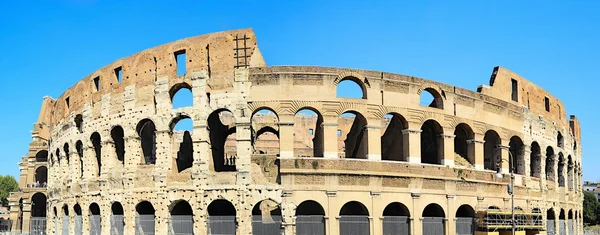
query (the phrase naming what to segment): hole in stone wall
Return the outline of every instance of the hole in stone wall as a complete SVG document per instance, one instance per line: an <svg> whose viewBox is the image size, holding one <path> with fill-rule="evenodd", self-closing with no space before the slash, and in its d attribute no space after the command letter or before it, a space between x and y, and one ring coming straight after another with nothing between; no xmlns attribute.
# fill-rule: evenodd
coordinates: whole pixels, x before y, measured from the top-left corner
<svg viewBox="0 0 600 235"><path fill-rule="evenodd" d="M421 92L420 97L420 105L423 106L431 107L436 108L443 109L443 101L442 97L438 92L438 91L432 88L426 88Z"/></svg>
<svg viewBox="0 0 600 235"><path fill-rule="evenodd" d="M557 137L557 147L562 148L564 147L564 139L561 133L562 132L558 132Z"/></svg>
<svg viewBox="0 0 600 235"><path fill-rule="evenodd" d="M175 144L179 144L173 147L178 147L176 162L178 172L181 172L186 169L192 167L193 161L193 147L192 138L191 134L193 129L192 128L193 124L191 119L187 117L181 117L173 121L175 122L172 133L172 138Z"/></svg>
<svg viewBox="0 0 600 235"><path fill-rule="evenodd" d="M186 68L186 50L181 50L174 53L176 62L177 72L177 76L181 76L186 74L187 69Z"/></svg>
<svg viewBox="0 0 600 235"><path fill-rule="evenodd" d="M48 151L44 150L42 150L38 152L35 157L36 158L36 162L47 162L48 158Z"/></svg>
<svg viewBox="0 0 600 235"><path fill-rule="evenodd" d="M342 81L337 85L336 92L336 97L339 98L349 98L362 99L366 99L366 96L365 91L361 85L359 85L363 83L357 78L353 77L349 77L342 79Z"/></svg>
<svg viewBox="0 0 600 235"><path fill-rule="evenodd" d="M122 127L120 126L115 126L111 131L111 137L113 140L117 158L123 165L124 163L125 150L124 135L124 131Z"/></svg>
<svg viewBox="0 0 600 235"><path fill-rule="evenodd" d="M193 105L193 94L191 88L186 84L178 84L173 87L170 92L172 104L172 108L192 107Z"/></svg>
<svg viewBox="0 0 600 235"><path fill-rule="evenodd" d="M141 139L141 145L143 156L143 163L147 165L154 164L156 163L156 129L154 123L149 119L144 119L137 124L136 130L138 134Z"/></svg>
<svg viewBox="0 0 600 235"><path fill-rule="evenodd" d="M550 102L548 97L545 97L544 100L545 106L545 110L548 112L550 112Z"/></svg>
<svg viewBox="0 0 600 235"><path fill-rule="evenodd" d="M218 172L221 171L236 171L235 163L236 163L237 148L235 119L233 113L226 109L219 109L210 114L208 118L208 124L210 141L212 153L212 158L214 170Z"/></svg>
<svg viewBox="0 0 600 235"><path fill-rule="evenodd" d="M76 125L77 130L81 133L84 131L82 131L83 123L83 118L81 114L79 114L75 116L74 121Z"/></svg>
<svg viewBox="0 0 600 235"><path fill-rule="evenodd" d="M65 100L65 101L67 108L70 108L70 97L66 97Z"/></svg>
<svg viewBox="0 0 600 235"><path fill-rule="evenodd" d="M100 91L100 85L101 85L100 81L100 77L98 76L99 77L95 77L93 80L95 88L96 91Z"/></svg>
<svg viewBox="0 0 600 235"><path fill-rule="evenodd" d="M118 67L114 69L115 75L118 82L122 82L122 67Z"/></svg>

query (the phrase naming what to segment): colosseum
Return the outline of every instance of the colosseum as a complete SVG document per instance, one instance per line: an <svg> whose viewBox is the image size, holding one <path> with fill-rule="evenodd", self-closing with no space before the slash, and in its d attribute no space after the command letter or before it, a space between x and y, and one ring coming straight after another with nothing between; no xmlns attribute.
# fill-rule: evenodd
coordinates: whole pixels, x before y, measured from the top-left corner
<svg viewBox="0 0 600 235"><path fill-rule="evenodd" d="M305 66L267 66L251 28L214 33L180 40L143 51L105 66L79 81L57 98L44 97L38 121L34 123L29 151L20 164L20 191L10 195L12 229L37 234L237 234L357 235L378 234L422 235L510 234L514 224L515 234L583 234L582 212L580 124L575 116L568 117L563 103L543 89L508 69L494 66L488 85L481 85L474 91L412 76L357 69ZM361 88L358 98L341 97L337 89L340 83L351 83ZM189 92L188 105L176 106L174 100ZM191 123L187 129L175 128L183 120ZM422 96L431 96L431 102L423 105Z"/></svg>

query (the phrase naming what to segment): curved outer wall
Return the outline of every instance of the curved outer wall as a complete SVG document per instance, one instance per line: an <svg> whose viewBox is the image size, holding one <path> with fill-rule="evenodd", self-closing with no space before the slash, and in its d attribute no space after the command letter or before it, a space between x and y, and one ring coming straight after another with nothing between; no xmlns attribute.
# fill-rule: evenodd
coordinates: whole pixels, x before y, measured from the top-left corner
<svg viewBox="0 0 600 235"><path fill-rule="evenodd" d="M143 201L151 202L156 212L156 231L167 231L170 214L176 203L185 199L193 209L194 234L206 234L209 203L219 199L227 200L235 206L239 234L251 234L252 208L264 199L274 200L281 209L286 234L293 234L297 206L304 201L313 200L324 208L328 234L339 234L338 217L343 204L350 201L362 202L372 219L370 225L371 234L381 234L384 207L393 202L399 202L406 206L411 218L411 234L421 234L421 219L424 208L431 203L438 203L449 222L453 220L460 205L469 205L477 211L492 205L503 209L510 208L510 197L505 190L510 178L496 179L486 163L486 133L495 132L499 138L494 158L510 159L509 151L515 155L515 205L529 211L537 208L545 213L552 208L557 219L561 210L572 213L578 231L582 231L581 152L579 124L574 116L567 118L564 105L549 93L507 69L495 67L489 85L481 86L476 92L416 77L372 71L317 67L266 67L252 31L245 29L217 33L181 40L150 49L117 61L89 75L52 102L46 102L42 110L53 110L48 115L50 128L48 202L48 216L57 219L58 223L48 223L48 233L62 226L63 206L68 208L72 225L75 205L80 205L84 216L90 214L90 204L97 203L103 218L110 218L113 202L123 205L126 235L134 232L136 205ZM303 108L310 108L320 115L321 124L316 126L323 140L313 146L315 157L299 158L295 140L296 113ZM225 157L236 156L234 171L224 166L222 160L215 160L216 137L210 133L217 130L208 119L223 110L231 111L229 130L236 134L227 138ZM362 159L343 159L355 156L340 149L338 130L342 129L341 114L348 111L364 117L360 141L345 141L345 149L355 146ZM192 118L191 142L193 163L189 169L178 172L181 135L172 128L182 117ZM402 137L402 151L394 153L403 160L390 160L381 152L389 147L382 135L389 126L385 120L390 112L401 119L402 126L396 134ZM435 138L438 142L437 164L422 163L425 157L421 150L423 126L428 121L437 123ZM147 118L155 125L155 164L148 164L140 129ZM256 133L267 124L274 128L276 153L258 153ZM363 99L336 98L336 85L343 80L352 80L361 86L365 94ZM464 157L470 164L459 166L460 157L455 147L456 129L459 125L468 127ZM192 107L172 108L172 95L181 87L192 90ZM441 108L420 106L419 99L422 92L431 92ZM259 110L270 110L276 115L271 123L259 124ZM111 134L117 125L123 129L122 143ZM102 232L108 234L110 229L109 220L102 220ZM446 234L454 234L454 223L445 223ZM509 161L502 161L500 171L508 174ZM546 167L547 157L556 162L564 158L562 163ZM177 69L184 62L186 75L178 76ZM175 60L182 51L186 56L185 62ZM511 139L519 139L523 145L511 146ZM89 218L83 216L83 228L89 228ZM513 96L511 89L516 80L518 93ZM119 148L124 149L123 160L119 160ZM539 146L540 152L531 150L533 145ZM122 72L120 82L117 75L119 68Z"/></svg>

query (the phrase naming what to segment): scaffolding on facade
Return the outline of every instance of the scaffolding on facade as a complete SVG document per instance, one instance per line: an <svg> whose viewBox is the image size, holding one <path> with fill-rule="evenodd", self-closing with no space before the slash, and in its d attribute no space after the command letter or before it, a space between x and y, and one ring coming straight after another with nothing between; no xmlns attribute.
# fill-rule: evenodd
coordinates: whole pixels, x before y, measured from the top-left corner
<svg viewBox="0 0 600 235"><path fill-rule="evenodd" d="M479 205L477 211L477 226L479 231L487 231L512 230L512 213L510 207L502 209L496 206L487 206ZM529 210L525 210L519 207L515 207L514 213L515 223L515 227L517 231L532 230L545 230L542 211L538 209Z"/></svg>

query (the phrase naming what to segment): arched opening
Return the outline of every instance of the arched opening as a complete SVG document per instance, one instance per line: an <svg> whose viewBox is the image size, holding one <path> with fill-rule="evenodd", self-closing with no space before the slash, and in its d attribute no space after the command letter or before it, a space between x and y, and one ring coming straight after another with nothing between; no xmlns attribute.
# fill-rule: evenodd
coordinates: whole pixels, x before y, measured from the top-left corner
<svg viewBox="0 0 600 235"><path fill-rule="evenodd" d="M214 201L209 204L207 209L208 213L208 228L207 234L236 234L236 210L232 203L224 199L219 199Z"/></svg>
<svg viewBox="0 0 600 235"><path fill-rule="evenodd" d="M31 213L32 217L46 217L46 195L42 193L36 193L32 196L31 201L32 202L31 209Z"/></svg>
<svg viewBox="0 0 600 235"><path fill-rule="evenodd" d="M122 164L126 163L124 162L125 150L124 135L124 131L122 127L120 126L115 126L111 131L111 137L114 143L117 158Z"/></svg>
<svg viewBox="0 0 600 235"><path fill-rule="evenodd" d="M499 146L501 145L501 140L499 136L496 132L492 130L488 130L485 134L484 139L484 168L488 170L497 170L500 164L500 151L497 151Z"/></svg>
<svg viewBox="0 0 600 235"><path fill-rule="evenodd" d="M366 130L367 122L363 115L355 111L348 111L341 115L338 120L338 147L341 157L346 158L367 159L368 147L368 134Z"/></svg>
<svg viewBox="0 0 600 235"><path fill-rule="evenodd" d="M100 235L101 233L101 221L100 208L97 203L92 203L89 208L90 212L89 216L90 230L90 235Z"/></svg>
<svg viewBox="0 0 600 235"><path fill-rule="evenodd" d="M75 213L74 220L74 226L75 234L82 234L83 229L82 224L83 226L82 215L82 211L81 206L77 203L76 205L75 203L74 209L73 207Z"/></svg>
<svg viewBox="0 0 600 235"><path fill-rule="evenodd" d="M99 133L98 132L94 132L91 136L90 140L91 140L95 154L96 161L97 165L97 176L100 176L101 172L102 163L101 158L102 154L101 153L101 147L102 149L101 142L101 138Z"/></svg>
<svg viewBox="0 0 600 235"><path fill-rule="evenodd" d="M569 190L573 190L574 183L573 182L573 161L571 155L568 155L567 160L567 172L568 188Z"/></svg>
<svg viewBox="0 0 600 235"><path fill-rule="evenodd" d="M356 201L346 202L339 212L340 217L339 222L340 230L340 234L357 234L366 235L370 234L370 228L369 213L366 207L361 203Z"/></svg>
<svg viewBox="0 0 600 235"><path fill-rule="evenodd" d="M67 205L65 203L62 208L63 213L62 214L62 234L69 234L69 210Z"/></svg>
<svg viewBox="0 0 600 235"><path fill-rule="evenodd" d="M441 94L436 90L432 88L427 88L423 90L422 89L420 96L420 105L429 107L443 109L443 99Z"/></svg>
<svg viewBox="0 0 600 235"><path fill-rule="evenodd" d="M509 166L512 170L514 173L523 175L525 172L525 165L523 153L523 145L524 145L522 141L519 137L515 136L514 136L510 139L509 146L509 151L511 156L512 154L512 158L509 161ZM512 162L514 159L515 163Z"/></svg>
<svg viewBox="0 0 600 235"><path fill-rule="evenodd" d="M146 201L142 201L136 205L136 211L137 213L135 221L135 228L136 234L155 234L155 210L153 206L150 202Z"/></svg>
<svg viewBox="0 0 600 235"><path fill-rule="evenodd" d="M37 168L35 172L35 185L37 185L37 187L41 187L45 188L47 184L47 171L48 171L46 166L41 166Z"/></svg>
<svg viewBox="0 0 600 235"><path fill-rule="evenodd" d="M576 152L577 148L577 141L576 140L572 140L574 141L573 144L574 142L573 147L573 152Z"/></svg>
<svg viewBox="0 0 600 235"><path fill-rule="evenodd" d="M169 230L170 234L193 234L193 227L194 222L193 217L193 212L192 208L188 202L184 200L181 200L174 205L170 212L171 216L169 220Z"/></svg>
<svg viewBox="0 0 600 235"><path fill-rule="evenodd" d="M421 135L420 139L421 145L421 163L434 164L442 164L444 144L443 141L443 130L441 126L437 121L433 120L428 120L423 123L421 130Z"/></svg>
<svg viewBox="0 0 600 235"><path fill-rule="evenodd" d="M74 121L76 125L76 127L79 133L80 133L84 132L82 131L83 127L83 118L81 114L79 114L75 116Z"/></svg>
<svg viewBox="0 0 600 235"><path fill-rule="evenodd" d="M294 157L323 157L324 153L324 144L323 117L316 109L310 108L303 108L296 113L294 119Z"/></svg>
<svg viewBox="0 0 600 235"><path fill-rule="evenodd" d="M296 234L301 235L325 235L325 219L324 221L325 212L322 206L317 202L311 200L307 200L299 204L296 210Z"/></svg>
<svg viewBox="0 0 600 235"><path fill-rule="evenodd" d="M176 167L177 171L181 172L192 167L193 163L193 151L194 153L192 137L193 125L193 121L188 117L179 117L172 121L171 128L171 138L173 141L173 148L177 150Z"/></svg>
<svg viewBox="0 0 600 235"><path fill-rule="evenodd" d="M38 162L47 162L48 158L48 151L46 150L42 150L38 152L35 157L37 163Z"/></svg>
<svg viewBox="0 0 600 235"><path fill-rule="evenodd" d="M573 235L574 235L574 226L575 224L573 218L573 211L571 210L568 211L567 226L568 230L568 234Z"/></svg>
<svg viewBox="0 0 600 235"><path fill-rule="evenodd" d="M63 147L64 152L66 161L66 166L69 166L69 159L70 155L69 157L70 154L69 147L68 143L65 143Z"/></svg>
<svg viewBox="0 0 600 235"><path fill-rule="evenodd" d="M564 175L565 167L565 159L563 154L561 153L563 152L559 152L558 163L558 181L559 187L565 187L565 179Z"/></svg>
<svg viewBox="0 0 600 235"><path fill-rule="evenodd" d="M476 214L474 210L470 205L464 204L459 207L456 212L456 234L460 235L467 234L475 234L475 232L477 228L475 221Z"/></svg>
<svg viewBox="0 0 600 235"><path fill-rule="evenodd" d="M174 109L184 107L189 107L193 106L193 96L192 89L190 85L186 83L180 83L175 85L171 88L169 92L172 104L172 108Z"/></svg>
<svg viewBox="0 0 600 235"><path fill-rule="evenodd" d="M236 123L234 115L228 110L222 108L211 113L208 118L209 133L212 156L213 169L218 172L223 171L236 171L236 166L235 166L237 151L236 129L235 124Z"/></svg>
<svg viewBox="0 0 600 235"><path fill-rule="evenodd" d="M276 202L267 199L259 202L253 207L252 214L252 233L254 234L277 235L282 234L282 221L281 210L279 206Z"/></svg>
<svg viewBox="0 0 600 235"><path fill-rule="evenodd" d="M381 137L381 156L382 160L404 161L408 161L407 151L405 151L404 142L404 136L403 130L407 129L408 124L404 117L400 115L395 113L391 113L384 116L382 122L382 131L383 135Z"/></svg>
<svg viewBox="0 0 600 235"><path fill-rule="evenodd" d="M423 228L423 234L437 234L441 235L445 234L445 230L444 226L445 222L445 214L443 208L437 204L431 203L424 208L422 215L423 219L422 218Z"/></svg>
<svg viewBox="0 0 600 235"><path fill-rule="evenodd" d="M148 119L144 119L137 124L136 130L138 134L141 139L141 145L143 156L143 164L150 165L154 165L156 162L156 129L155 125L152 120Z"/></svg>
<svg viewBox="0 0 600 235"><path fill-rule="evenodd" d="M559 131L557 135L557 147L560 148L564 148L564 139L560 131Z"/></svg>
<svg viewBox="0 0 600 235"><path fill-rule="evenodd" d="M113 202L111 206L111 211L112 213L110 217L110 228L111 234L124 234L125 221L124 220L124 211L121 203L119 202Z"/></svg>
<svg viewBox="0 0 600 235"><path fill-rule="evenodd" d="M531 214L532 220L532 225L535 226L543 226L542 210L538 208L534 208L532 211L532 216Z"/></svg>
<svg viewBox="0 0 600 235"><path fill-rule="evenodd" d="M83 149L83 144L81 140L78 140L76 143L76 149L78 158L79 166L79 173L81 178L83 177L84 169Z"/></svg>
<svg viewBox="0 0 600 235"><path fill-rule="evenodd" d="M263 108L264 109L257 109L253 114L251 118L251 126L252 140L253 154L261 153L272 154L280 154L279 127L279 119L276 113L272 110Z"/></svg>
<svg viewBox="0 0 600 235"><path fill-rule="evenodd" d="M559 234L561 235L566 234L565 215L565 210L563 209L560 210L559 219Z"/></svg>
<svg viewBox="0 0 600 235"><path fill-rule="evenodd" d="M454 136L455 165L467 166L470 167L474 165L475 161L475 143L473 142L474 138L474 133L471 128L471 127L466 124L462 123L457 125L454 132L455 138Z"/></svg>
<svg viewBox="0 0 600 235"><path fill-rule="evenodd" d="M404 204L397 202L393 202L386 206L383 212L383 235L410 235L410 213L408 209Z"/></svg>
<svg viewBox="0 0 600 235"><path fill-rule="evenodd" d="M536 142L532 142L531 146L530 161L530 176L540 178L541 170L541 150L539 144Z"/></svg>
<svg viewBox="0 0 600 235"><path fill-rule="evenodd" d="M361 80L355 77L350 76L342 79L341 80L337 85L336 90L336 97L339 98L348 98L363 99L367 99L366 92L366 90Z"/></svg>
<svg viewBox="0 0 600 235"><path fill-rule="evenodd" d="M555 155L553 150L552 147L548 146L546 150L546 163L545 168L546 176L546 180L549 180L554 181L555 179L555 173L554 169L555 159Z"/></svg>

